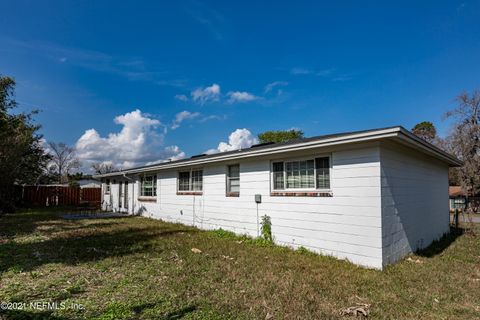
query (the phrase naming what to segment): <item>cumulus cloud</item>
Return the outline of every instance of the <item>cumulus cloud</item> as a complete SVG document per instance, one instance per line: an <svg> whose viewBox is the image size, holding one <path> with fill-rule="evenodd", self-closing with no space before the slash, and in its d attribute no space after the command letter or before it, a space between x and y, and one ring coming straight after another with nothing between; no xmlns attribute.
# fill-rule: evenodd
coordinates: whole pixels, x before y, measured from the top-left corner
<svg viewBox="0 0 480 320"><path fill-rule="evenodd" d="M182 94L178 94L174 96L175 99L181 101L185 102L188 101L188 97L186 95Z"/></svg>
<svg viewBox="0 0 480 320"><path fill-rule="evenodd" d="M233 103L240 102L247 102L252 101L257 99L259 98L250 93L246 92L234 91L236 92L230 92L227 94L229 98L227 102L231 104Z"/></svg>
<svg viewBox="0 0 480 320"><path fill-rule="evenodd" d="M216 149L209 149L204 153L211 154L235 150L248 148L254 144L258 143L258 140L248 129L244 128L242 129L237 129L230 134L228 142L220 142Z"/></svg>
<svg viewBox="0 0 480 320"><path fill-rule="evenodd" d="M288 85L288 82L284 81L275 81L266 85L264 89L264 93L268 93L272 91L275 87L286 86Z"/></svg>
<svg viewBox="0 0 480 320"><path fill-rule="evenodd" d="M221 89L219 85L214 83L211 86L203 88L198 88L194 90L191 92L192 100L202 105L206 103L207 102L214 101L218 101L219 98L221 93Z"/></svg>
<svg viewBox="0 0 480 320"><path fill-rule="evenodd" d="M172 158L180 158L186 155L176 146L163 147L164 133L159 133L159 128L163 126L159 120L151 118L137 109L131 112L115 117L114 122L122 127L120 131L116 133L110 133L103 138L94 128L88 130L80 137L76 143L77 154L84 165L85 169L89 169L92 163L111 161L116 167L125 168L141 165L149 162Z"/></svg>
<svg viewBox="0 0 480 320"><path fill-rule="evenodd" d="M200 116L200 113L198 112L191 112L186 110L184 111L177 113L171 127L173 130L177 129L183 121L187 120L191 120L196 118Z"/></svg>

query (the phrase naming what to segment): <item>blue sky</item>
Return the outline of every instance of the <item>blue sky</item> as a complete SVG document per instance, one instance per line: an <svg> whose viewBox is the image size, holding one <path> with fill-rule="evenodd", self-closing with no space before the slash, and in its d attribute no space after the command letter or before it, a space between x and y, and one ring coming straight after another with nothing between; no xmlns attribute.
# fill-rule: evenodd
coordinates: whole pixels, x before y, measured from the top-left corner
<svg viewBox="0 0 480 320"><path fill-rule="evenodd" d="M301 128L307 136L401 124L408 128L421 121L428 120L436 124L441 134L448 133L449 123L441 120L443 113L455 106L454 98L462 91L480 88L480 1L416 1L393 4L382 1L323 1L186 1L182 2L126 1L0 1L0 73L17 79L17 99L24 109L40 108L42 112L37 118L46 139L74 144L91 128L98 134L84 137L85 157L93 161L92 153L116 141L131 151L160 150L138 160L133 154L118 160L126 165L152 161L154 157L192 155L217 148L220 142L235 144L228 136L237 129L247 128L252 135L245 137L245 131L237 132L242 143L251 143L253 135L269 129ZM133 129L122 136L120 130L131 125L130 120L134 122ZM111 150L110 158L126 150ZM164 151L164 147L178 146L174 151ZM137 144L132 145L122 139L136 140Z"/></svg>

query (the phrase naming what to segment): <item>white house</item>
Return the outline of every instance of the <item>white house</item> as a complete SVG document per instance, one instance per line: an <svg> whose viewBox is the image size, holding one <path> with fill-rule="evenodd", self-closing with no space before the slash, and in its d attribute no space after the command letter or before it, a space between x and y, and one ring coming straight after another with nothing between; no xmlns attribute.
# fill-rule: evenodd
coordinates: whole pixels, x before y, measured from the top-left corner
<svg viewBox="0 0 480 320"><path fill-rule="evenodd" d="M328 135L274 144L259 144L247 149L194 157L95 176L102 179L103 209L124 212L195 226L202 229L224 229L240 234L258 236L261 216L266 215L271 217L273 237L276 243L293 247L304 247L313 251L349 260L359 265L381 269L386 265L397 261L410 252L423 248L449 231L448 167L462 165L459 160L428 143L399 126L388 128Z"/></svg>

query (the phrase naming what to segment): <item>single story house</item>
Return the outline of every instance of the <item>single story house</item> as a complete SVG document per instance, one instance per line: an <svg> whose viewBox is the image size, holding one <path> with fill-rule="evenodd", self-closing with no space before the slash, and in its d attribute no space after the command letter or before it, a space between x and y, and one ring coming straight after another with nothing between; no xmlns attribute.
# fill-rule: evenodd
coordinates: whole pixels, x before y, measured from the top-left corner
<svg viewBox="0 0 480 320"><path fill-rule="evenodd" d="M302 246L310 250L344 259L363 266L381 269L386 265L397 261L412 251L423 248L449 231L448 167L462 165L459 160L416 136L400 126L386 128L320 136L281 143L255 145L246 149L207 155L199 155L186 159L156 164L95 176L102 181L102 204L104 209L140 215L195 226L202 229L223 229L255 237L259 235L261 216L271 216L273 238L276 243L297 248Z"/></svg>

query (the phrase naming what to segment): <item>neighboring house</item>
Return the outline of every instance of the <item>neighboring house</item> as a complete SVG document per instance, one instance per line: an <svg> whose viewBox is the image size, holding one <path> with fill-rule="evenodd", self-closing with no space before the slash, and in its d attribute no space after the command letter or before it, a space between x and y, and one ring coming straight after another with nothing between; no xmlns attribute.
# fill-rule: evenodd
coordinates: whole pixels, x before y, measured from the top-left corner
<svg viewBox="0 0 480 320"><path fill-rule="evenodd" d="M101 188L101 184L102 185L100 181L92 179L83 179L75 181L78 183L78 184L80 188Z"/></svg>
<svg viewBox="0 0 480 320"><path fill-rule="evenodd" d="M460 186L450 186L449 189L450 212L454 212L455 209L464 210L468 207L473 208L474 212L476 208L478 214L480 205L480 194L471 195L473 194L470 190L467 198L467 192Z"/></svg>
<svg viewBox="0 0 480 320"><path fill-rule="evenodd" d="M259 235L261 216L266 215L271 217L273 237L276 243L297 248L301 246L316 252L346 259L360 265L381 269L386 265L397 261L412 251L423 248L449 231L448 167L462 165L459 160L414 135L402 127L397 127L328 135L280 143L255 145L247 149L194 157L95 176L102 179L103 208L196 226L202 229L223 229L252 236Z"/></svg>
<svg viewBox="0 0 480 320"><path fill-rule="evenodd" d="M465 193L462 189L461 186L449 186L449 206L450 212L454 212L456 208L457 209L462 210L465 208L466 204L466 198Z"/></svg>

